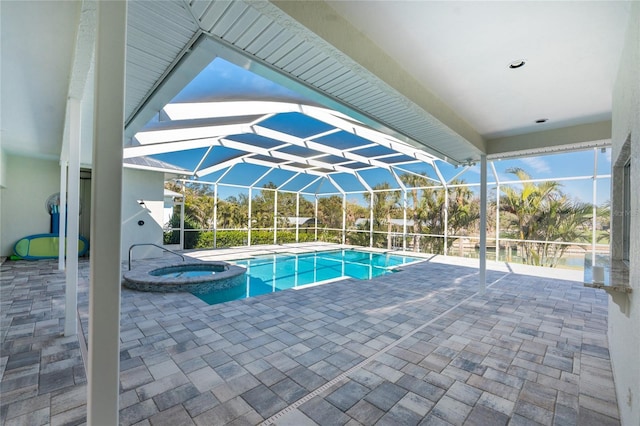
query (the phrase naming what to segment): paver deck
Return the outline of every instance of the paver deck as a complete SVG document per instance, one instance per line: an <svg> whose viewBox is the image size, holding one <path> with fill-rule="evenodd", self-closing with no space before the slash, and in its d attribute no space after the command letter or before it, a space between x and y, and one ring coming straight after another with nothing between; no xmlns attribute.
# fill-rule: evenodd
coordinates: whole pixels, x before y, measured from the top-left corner
<svg viewBox="0 0 640 426"><path fill-rule="evenodd" d="M424 262L367 282L350 279L298 290L292 290L210 306L189 293L144 293L123 289L121 309L120 418L121 425L216 425L220 424L335 425L620 425L607 344L607 293L582 287L579 273L492 263L487 274L488 290L478 294L478 271L473 261L457 258L433 257ZM86 421L86 381L80 342L76 337L63 337L64 277L54 261L8 262L2 264L1 323L1 420L3 425L82 424ZM87 287L88 261L81 260L79 315L87 331ZM212 252L190 253L192 257L207 258Z"/></svg>

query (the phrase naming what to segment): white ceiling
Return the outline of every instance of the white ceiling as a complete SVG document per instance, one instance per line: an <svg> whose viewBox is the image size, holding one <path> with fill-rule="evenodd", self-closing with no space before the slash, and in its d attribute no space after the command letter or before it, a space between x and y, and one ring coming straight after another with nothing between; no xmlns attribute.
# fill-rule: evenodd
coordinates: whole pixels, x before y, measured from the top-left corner
<svg viewBox="0 0 640 426"><path fill-rule="evenodd" d="M80 10L78 3L62 1L39 2L0 1L1 53L1 89L0 139L2 148L8 151L25 155L48 158L60 158L64 121L77 24Z"/></svg>
<svg viewBox="0 0 640 426"><path fill-rule="evenodd" d="M619 63L630 6L629 2L608 1L598 2L567 1L369 1L364 5L362 1L328 1L330 6L405 68L408 73L433 92L461 116L486 139L495 138L610 119L612 89ZM507 65L518 59L526 59L525 67L510 70ZM540 118L549 118L548 122L542 125L533 123Z"/></svg>
<svg viewBox="0 0 640 426"><path fill-rule="evenodd" d="M367 38L390 60L396 83L401 85L411 78L418 82L418 94L398 92L408 97L406 113L443 120L444 126L434 137L441 146L454 145L455 139L467 138L470 150L477 154L479 146L496 137L526 134L566 126L611 120L611 93L628 18L629 2L608 1L604 2L459 2L341 1L319 6L336 11ZM1 37L1 89L0 140L3 150L24 155L59 158L62 144L67 94L74 65L73 55L82 2L62 1L0 1ZM310 3L272 2L180 1L169 2L131 2L129 6L129 64L128 73L162 77L168 73L167 64L186 51L189 31L207 33L239 48L246 42L246 54L253 47L246 37L267 35L277 27L267 50L275 53L279 38L295 49L307 44L319 45L320 36L301 34L300 24L310 26L288 9L298 7L309 10ZM134 94L138 106L148 91L142 83L129 78L127 98L129 110ZM428 109L434 102L415 103L434 93L447 112L443 115ZM240 29L266 22L273 22L264 33L254 34ZM508 70L509 62L520 57L528 60L524 68ZM157 31L170 24L184 31L178 44L173 31ZM376 55L366 64L374 77L378 68ZM135 45L141 39L153 40L162 58L152 50L154 45ZM332 48L339 50L351 40L331 40ZM275 14L273 9L284 11L300 22ZM146 72L140 65L157 66L154 74ZM532 124L537 118L549 118L549 122L541 125ZM433 123L428 123L423 134L433 132ZM391 92L381 84L379 91L387 96ZM159 81L143 82L150 87L158 87ZM284 39L286 32L297 26L296 32ZM400 114L395 129L407 118ZM145 64L132 64L131 59L136 52L135 59ZM175 42L170 50L166 40ZM318 25L326 23L319 16Z"/></svg>

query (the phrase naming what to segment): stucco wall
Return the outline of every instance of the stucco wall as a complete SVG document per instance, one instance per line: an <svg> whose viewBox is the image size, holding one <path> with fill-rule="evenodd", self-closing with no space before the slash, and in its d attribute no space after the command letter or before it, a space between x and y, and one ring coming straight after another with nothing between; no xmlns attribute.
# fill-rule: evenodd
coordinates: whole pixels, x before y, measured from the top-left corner
<svg viewBox="0 0 640 426"><path fill-rule="evenodd" d="M630 142L631 174L631 222L632 236L640 227L640 200L638 196L640 185L640 3L634 2L619 71L614 90L613 103L612 141L613 145L612 156L613 163L626 160L627 155L623 147L628 138ZM623 425L640 425L640 239L631 237L629 279L633 292L629 297L629 308L625 313L614 303L609 303L609 342L618 402ZM622 201L620 169L614 166L612 180L612 258L620 257L622 248L621 223L619 216L623 210Z"/></svg>
<svg viewBox="0 0 640 426"><path fill-rule="evenodd" d="M28 235L50 232L50 217L45 208L45 202L51 194L59 192L60 172L59 164L53 161L17 156L5 153L6 176L5 187L1 191L1 252L2 257L12 255L14 245L17 240Z"/></svg>
<svg viewBox="0 0 640 426"><path fill-rule="evenodd" d="M4 188L6 184L6 168L7 166L6 155L2 149L0 147L0 188Z"/></svg>
<svg viewBox="0 0 640 426"><path fill-rule="evenodd" d="M141 243L150 243L162 245L162 233L164 201L164 175L160 173L124 168L123 173L122 212L122 234L121 251L122 259L127 259L130 245ZM133 254L134 259L153 257L161 255L161 251L152 247L139 247L134 249ZM144 206L140 205L139 200L144 201ZM139 225L138 221L143 221L144 225Z"/></svg>
<svg viewBox="0 0 640 426"><path fill-rule="evenodd" d="M7 164L6 159L6 155L0 146L0 242L4 241L3 237L2 226L2 207L4 195L4 190L6 183L6 170ZM4 253L0 252L0 256L4 255ZM0 250L3 248L0 246Z"/></svg>

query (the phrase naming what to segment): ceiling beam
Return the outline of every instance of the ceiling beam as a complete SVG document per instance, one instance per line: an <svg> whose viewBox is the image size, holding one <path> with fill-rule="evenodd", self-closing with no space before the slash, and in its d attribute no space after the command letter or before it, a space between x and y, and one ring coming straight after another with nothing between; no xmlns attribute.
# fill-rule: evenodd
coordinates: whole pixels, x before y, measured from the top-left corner
<svg viewBox="0 0 640 426"><path fill-rule="evenodd" d="M281 113L294 112L300 112L301 108L298 103L265 101L228 101L224 102L218 102L180 103L168 104L162 109L170 120L187 120L237 116L237 117L253 115L273 115Z"/></svg>
<svg viewBox="0 0 640 426"><path fill-rule="evenodd" d="M603 122L585 124L544 131L494 139L487 141L487 153L489 159L502 158L509 156L539 155L592 147L610 145L612 130L611 121L601 121Z"/></svg>
<svg viewBox="0 0 640 426"><path fill-rule="evenodd" d="M422 85L382 49L376 45L327 4L319 1L313 2L296 2L281 0L271 0L274 5L303 26L343 53L373 75L405 97L424 111L428 115L439 121L444 133L451 131L455 132L468 142L470 148L477 152L485 152L484 141L480 134L430 90Z"/></svg>
<svg viewBox="0 0 640 426"><path fill-rule="evenodd" d="M285 141L293 145L299 146L333 155L362 163L389 170L391 166L389 164L350 152L331 147L320 143L297 137L274 130L260 126L252 126L254 133L263 136L278 140Z"/></svg>
<svg viewBox="0 0 640 426"><path fill-rule="evenodd" d="M393 140L387 135L349 119L345 119L333 114L325 109L306 105L302 107L303 114L307 115L334 126L342 130L373 142L398 152L426 162L432 162L435 157L414 147L397 140Z"/></svg>
<svg viewBox="0 0 640 426"><path fill-rule="evenodd" d="M187 141L182 141L180 140L176 141L144 145L128 146L123 149L123 158L132 158L136 157L160 154L164 153L181 151L208 147L212 145L211 138L206 138L204 139L198 139Z"/></svg>
<svg viewBox="0 0 640 426"><path fill-rule="evenodd" d="M246 123L238 123L234 124L229 124L194 127L181 127L158 130L151 130L137 133L134 138L142 145L155 144L180 141L185 142L191 140L198 140L206 138L212 138L244 133L246 133L247 127Z"/></svg>
<svg viewBox="0 0 640 426"><path fill-rule="evenodd" d="M270 149L256 147L250 144L239 142L224 138L220 138L222 139L216 140L216 144L234 149L240 150L287 161L287 163L279 163L282 164L299 163L331 170L352 174L354 174L354 170L349 168L324 162L313 158L306 158L278 151L278 150L284 146L289 146L289 144L284 144L280 146Z"/></svg>

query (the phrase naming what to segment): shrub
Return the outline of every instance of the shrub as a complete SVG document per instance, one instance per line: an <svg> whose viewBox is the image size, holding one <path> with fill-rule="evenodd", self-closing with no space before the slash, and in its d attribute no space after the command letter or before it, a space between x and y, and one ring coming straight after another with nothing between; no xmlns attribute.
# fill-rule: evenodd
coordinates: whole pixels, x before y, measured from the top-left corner
<svg viewBox="0 0 640 426"><path fill-rule="evenodd" d="M242 230L218 230L216 236L216 248L248 245L248 231ZM258 245L273 244L273 240L274 236L273 231L258 230L251 233L252 241L252 245ZM214 248L214 235L213 231L200 232L196 247L199 248ZM278 231L278 243L284 243L295 242L295 232L285 231ZM314 241L314 234L310 234L299 232L299 242L307 242Z"/></svg>

